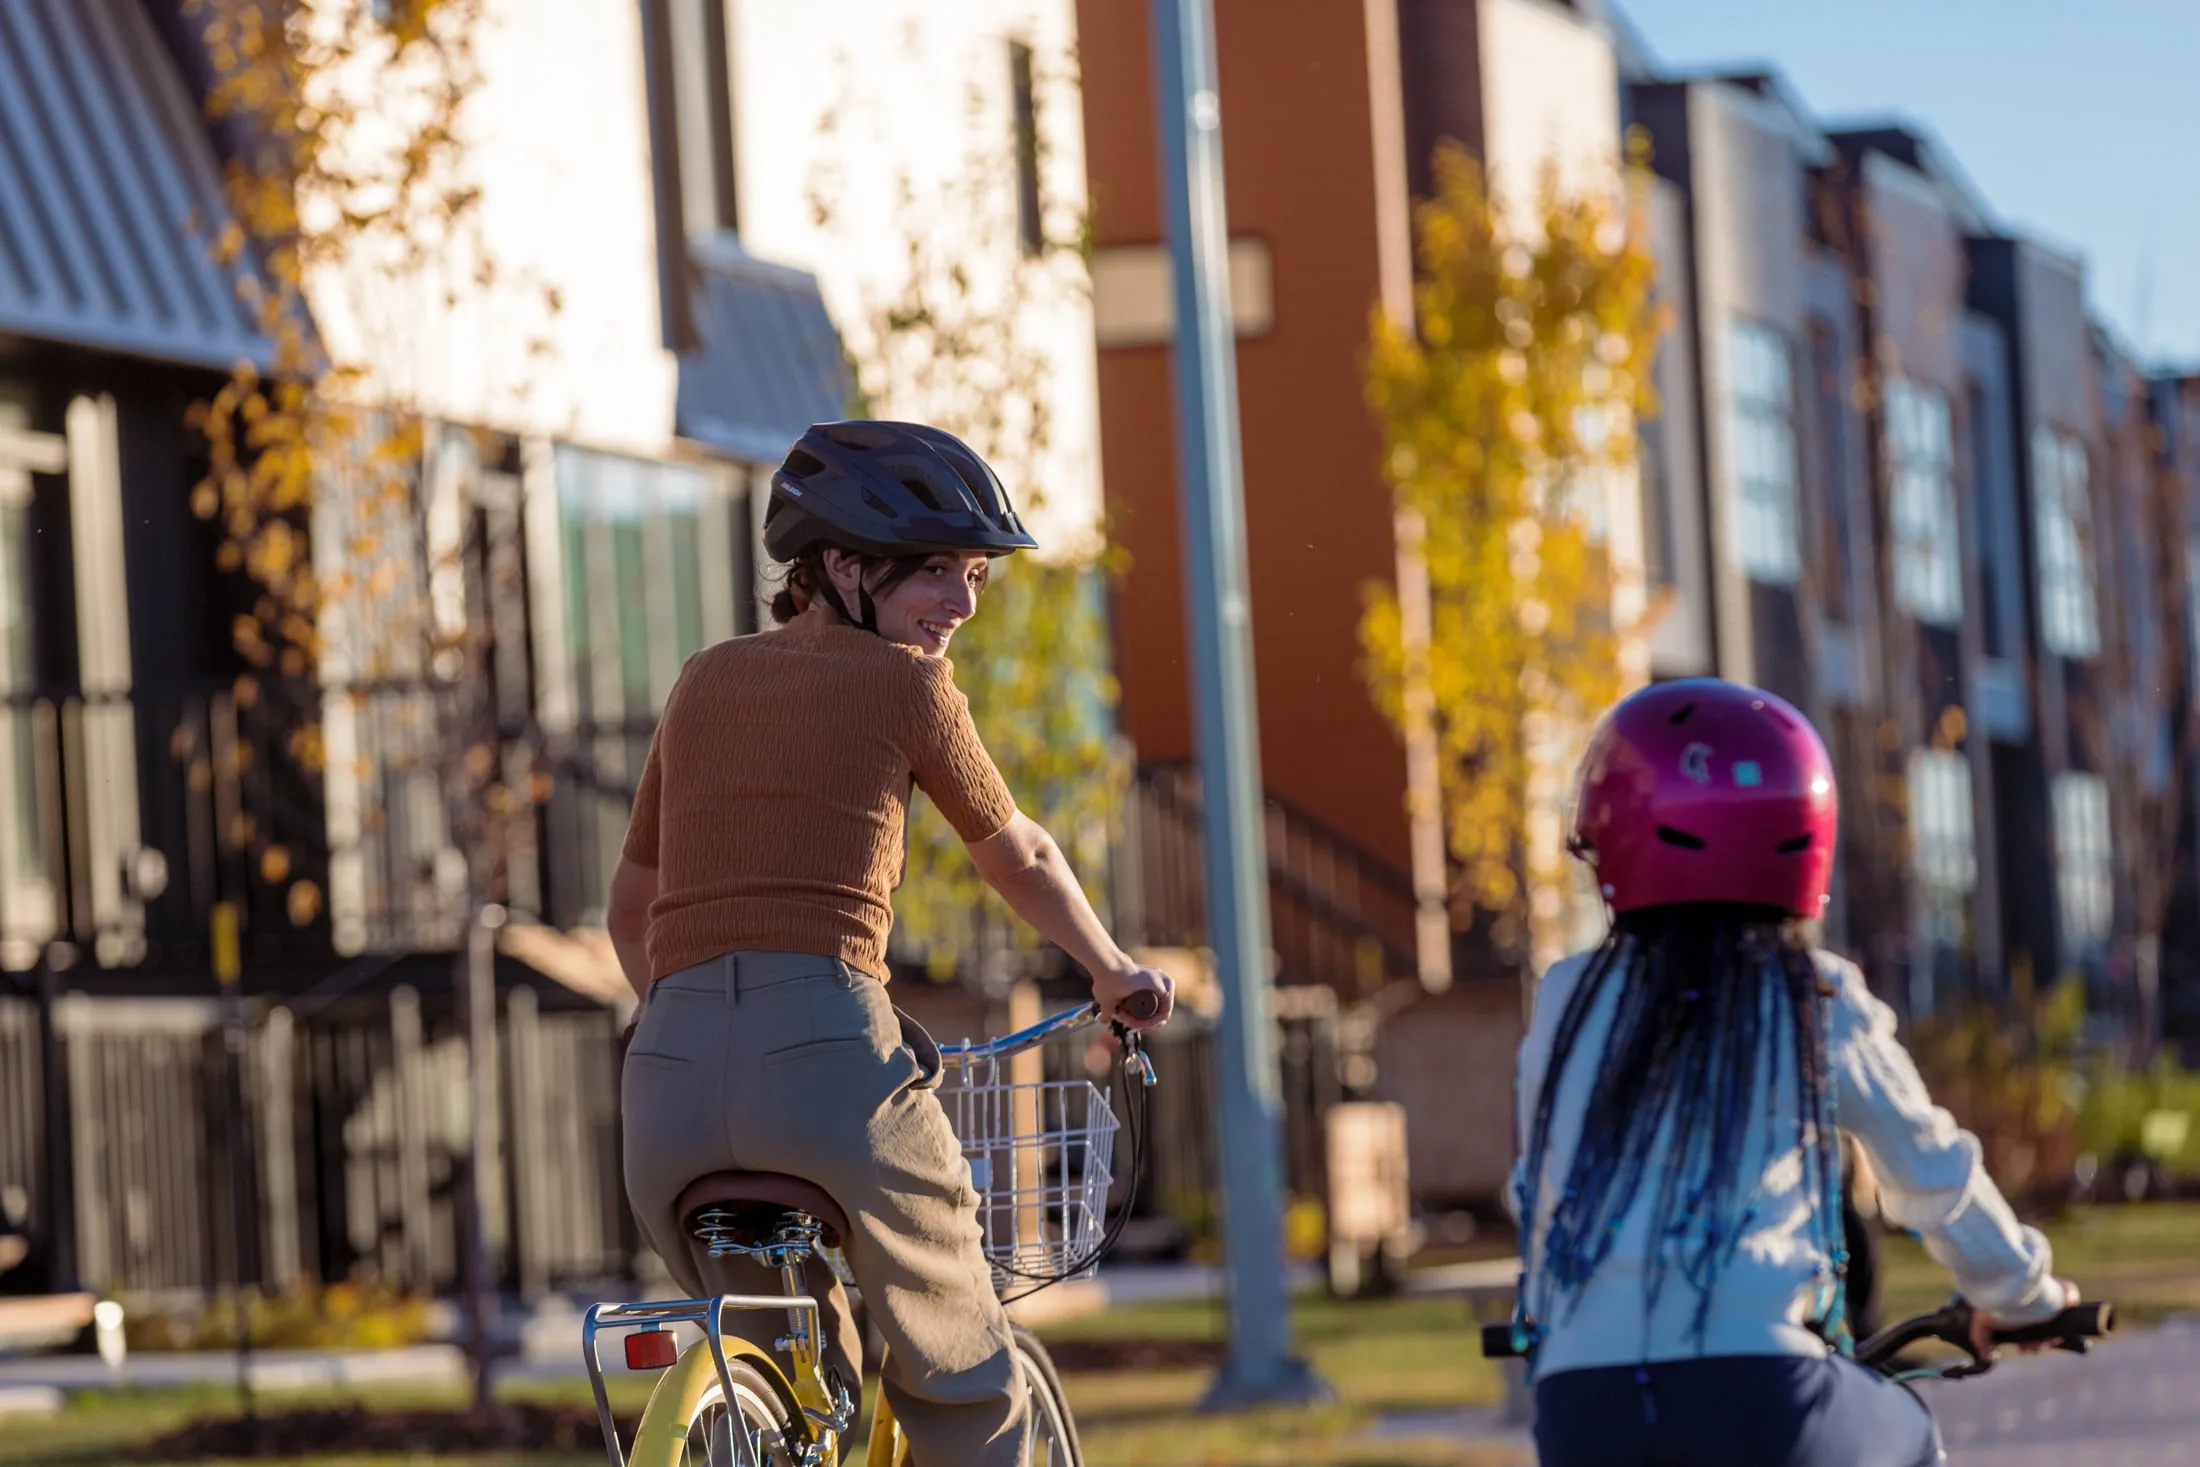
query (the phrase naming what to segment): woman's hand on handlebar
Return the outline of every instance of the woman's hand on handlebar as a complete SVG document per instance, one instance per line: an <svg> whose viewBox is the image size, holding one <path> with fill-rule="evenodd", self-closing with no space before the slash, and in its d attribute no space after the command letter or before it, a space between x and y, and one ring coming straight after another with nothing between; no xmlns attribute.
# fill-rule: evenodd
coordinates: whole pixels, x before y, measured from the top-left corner
<svg viewBox="0 0 2200 1467"><path fill-rule="evenodd" d="M1127 961L1127 967L1095 971L1093 975L1093 997L1103 1013L1131 1030L1142 1031L1156 1028L1167 1021L1173 1010L1173 984L1162 971Z"/></svg>
<svg viewBox="0 0 2200 1467"><path fill-rule="evenodd" d="M1973 1314L1971 1342L1979 1359L1991 1359L1997 1350L2009 1343L1996 1338L1997 1334L2016 1328L1982 1310ZM2075 1304L2083 1297L2075 1283L2067 1279L2058 1279L2063 1291L2063 1306ZM2016 1344L2015 1348L2026 1354L2036 1354L2052 1347L2053 1340L2034 1340Z"/></svg>

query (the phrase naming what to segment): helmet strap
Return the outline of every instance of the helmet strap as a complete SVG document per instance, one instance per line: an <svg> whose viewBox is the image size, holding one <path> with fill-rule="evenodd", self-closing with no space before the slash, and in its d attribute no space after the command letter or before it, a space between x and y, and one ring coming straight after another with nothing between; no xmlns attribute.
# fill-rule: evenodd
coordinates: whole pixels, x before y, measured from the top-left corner
<svg viewBox="0 0 2200 1467"><path fill-rule="evenodd" d="M850 613L837 588L828 577L823 580L819 589L842 620L862 630L878 634L874 602L868 587L858 578L858 601L862 614L860 618Z"/></svg>

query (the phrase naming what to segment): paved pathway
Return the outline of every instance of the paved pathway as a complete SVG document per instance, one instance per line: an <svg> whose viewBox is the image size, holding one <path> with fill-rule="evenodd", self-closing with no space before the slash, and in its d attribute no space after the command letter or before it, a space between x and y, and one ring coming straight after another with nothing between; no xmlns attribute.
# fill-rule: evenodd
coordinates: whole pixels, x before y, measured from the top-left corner
<svg viewBox="0 0 2200 1467"><path fill-rule="evenodd" d="M1921 1391L1940 1423L1953 1467L2200 1467L2200 1321L2186 1320L2112 1339L2085 1357L2054 1353L2004 1362L1977 1380L1922 1385Z"/></svg>
<svg viewBox="0 0 2200 1467"><path fill-rule="evenodd" d="M2057 1353L2004 1360L1990 1374L1973 1380L1921 1383L1918 1387L1940 1424L1952 1467L2200 1467L2200 1320L2185 1320L2115 1338L2085 1357ZM1445 1439L1484 1446L1495 1460L1533 1461L1532 1438L1495 1408L1395 1413L1376 1422L1369 1435L1376 1440Z"/></svg>

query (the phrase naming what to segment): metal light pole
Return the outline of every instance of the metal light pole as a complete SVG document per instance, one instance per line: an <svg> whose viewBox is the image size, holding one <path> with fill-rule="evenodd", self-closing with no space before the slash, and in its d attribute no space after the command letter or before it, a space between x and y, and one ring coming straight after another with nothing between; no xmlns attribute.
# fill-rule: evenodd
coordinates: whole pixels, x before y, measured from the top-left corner
<svg viewBox="0 0 2200 1467"><path fill-rule="evenodd" d="M463 1275L467 1299L467 1318L476 1410L486 1413L495 1408L495 1342L492 1336L492 1289L487 1232L488 1190L499 1180L490 1167L490 1116L496 1097L496 1000L494 971L496 934L507 918L502 905L482 905L469 928L467 950L462 958L469 1067L469 1146L465 1198L467 1211Z"/></svg>
<svg viewBox="0 0 2200 1467"><path fill-rule="evenodd" d="M1176 299L1175 350L1187 584L1204 818L1207 925L1224 993L1220 1051L1222 1198L1230 1313L1230 1352L1205 1404L1210 1409L1323 1399L1328 1390L1294 1352L1283 1243L1279 1176L1280 1106L1268 1011L1270 931L1253 676L1221 135L1211 0L1154 0L1157 108Z"/></svg>

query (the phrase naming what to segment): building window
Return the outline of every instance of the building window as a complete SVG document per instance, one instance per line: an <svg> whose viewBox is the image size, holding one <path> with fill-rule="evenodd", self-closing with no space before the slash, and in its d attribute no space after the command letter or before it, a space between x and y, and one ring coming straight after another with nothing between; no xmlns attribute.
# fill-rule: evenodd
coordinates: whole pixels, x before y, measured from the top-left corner
<svg viewBox="0 0 2200 1467"><path fill-rule="evenodd" d="M2189 540L2186 549L2186 583L2182 589L2186 607L2188 644L2181 659L2189 669L2200 664L2200 539ZM2188 675L2194 698L2200 701L2200 677Z"/></svg>
<svg viewBox="0 0 2200 1467"><path fill-rule="evenodd" d="M2110 822L2106 781L2099 775L2068 771L2054 777L2051 788L2058 894L2065 948L2073 955L2088 952L2106 941L2112 929L2113 901Z"/></svg>
<svg viewBox="0 0 2200 1467"><path fill-rule="evenodd" d="M561 445L555 459L565 657L542 680L573 713L577 771L561 783L549 814L552 912L565 925L600 923L629 814L631 791L643 768L655 722L688 656L736 632L744 569L739 547L749 532L749 517L733 475L700 465L658 462Z"/></svg>
<svg viewBox="0 0 2200 1467"><path fill-rule="evenodd" d="M2068 658L2090 658L2099 652L2099 641L2087 456L2076 437L2042 427L2036 431L2032 443L2034 516L2041 637L2049 652Z"/></svg>
<svg viewBox="0 0 2200 1467"><path fill-rule="evenodd" d="M1752 578L1774 584L1792 584L1799 578L1798 475L1791 366L1786 338L1773 328L1737 319L1730 330L1730 415L1734 477L1738 490L1737 547L1741 566Z"/></svg>
<svg viewBox="0 0 2200 1467"><path fill-rule="evenodd" d="M0 966L22 967L36 944L51 936L51 908L40 823L34 715L30 696L35 690L31 612L34 592L31 580L30 473L0 445L0 792L0 902L0 948ZM24 428L26 419L15 404L0 398L0 431ZM42 920L26 921L33 909L41 909Z"/></svg>
<svg viewBox="0 0 2200 1467"><path fill-rule="evenodd" d="M664 0L669 10L672 98L680 193L684 223L690 238L738 230L731 95L731 74L725 0Z"/></svg>
<svg viewBox="0 0 2200 1467"><path fill-rule="evenodd" d="M1962 948L1967 936L1969 905L1977 880L1971 771L1967 758L1960 752L1940 749L1916 749L1910 754L1908 775L1913 869L1918 888L1918 925L1921 938L1930 946L1953 950Z"/></svg>
<svg viewBox="0 0 2200 1467"><path fill-rule="evenodd" d="M1010 41L1009 52L1019 242L1024 256L1037 256L1045 245L1040 180L1041 149L1038 127L1033 48L1022 41Z"/></svg>
<svg viewBox="0 0 2200 1467"><path fill-rule="evenodd" d="M1642 422L1638 429L1637 476L1642 524L1643 566L1647 581L1654 586L1671 586L1675 580L1670 513L1670 469L1665 457L1669 451L1666 420L1662 414Z"/></svg>
<svg viewBox="0 0 2200 1467"><path fill-rule="evenodd" d="M1972 500L1978 511L1978 572L1981 593L1983 648L1988 658L2008 657L2014 638L2004 623L2002 577L2007 573L1997 549L2005 543L2003 531L2008 517L2006 487L1996 472L1989 432L1986 394L1975 385L1968 391L1967 433L1970 478L1974 488Z"/></svg>
<svg viewBox="0 0 2200 1467"><path fill-rule="evenodd" d="M560 446L556 460L568 647L581 722L602 729L632 728L647 734L685 660L706 644L734 634L734 528L740 511L709 469Z"/></svg>
<svg viewBox="0 0 2200 1467"><path fill-rule="evenodd" d="M1894 533L1894 573L1896 601L1921 622L1953 627L1961 622L1963 606L1960 551L1948 398L1940 391L1914 382L1895 380L1887 388L1885 421L1891 484L1891 515Z"/></svg>
<svg viewBox="0 0 2200 1467"><path fill-rule="evenodd" d="M1825 551L1816 558L1821 578L1820 597L1825 616L1840 622L1850 619L1856 536L1849 509L1847 441L1849 369L1834 327L1823 319L1814 318L1810 327L1810 368L1818 422L1815 458L1822 502L1822 523L1826 524Z"/></svg>

